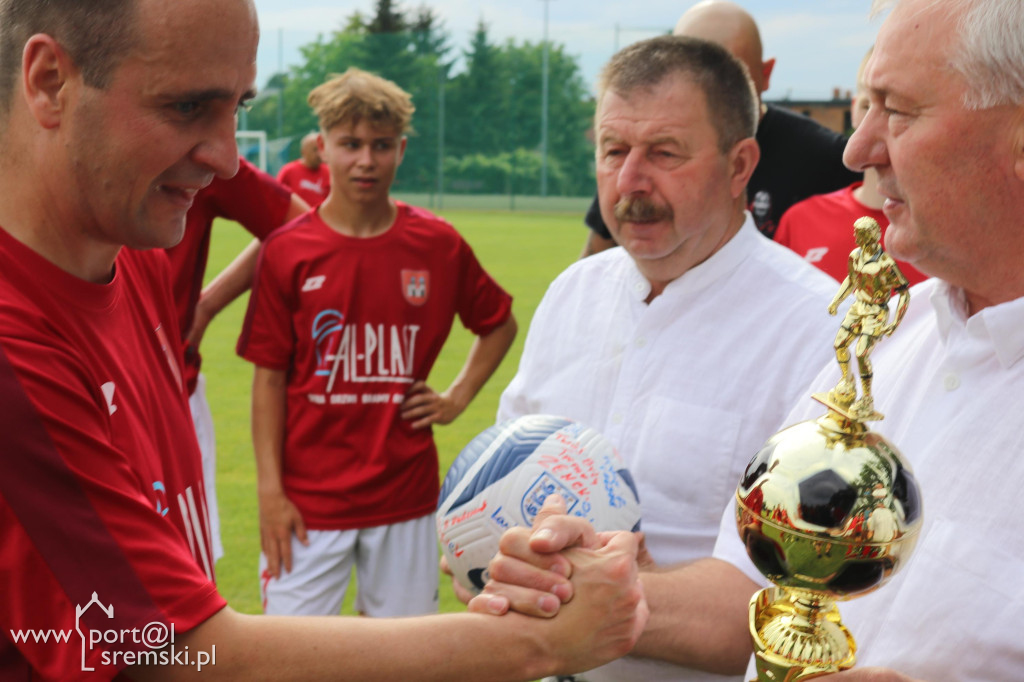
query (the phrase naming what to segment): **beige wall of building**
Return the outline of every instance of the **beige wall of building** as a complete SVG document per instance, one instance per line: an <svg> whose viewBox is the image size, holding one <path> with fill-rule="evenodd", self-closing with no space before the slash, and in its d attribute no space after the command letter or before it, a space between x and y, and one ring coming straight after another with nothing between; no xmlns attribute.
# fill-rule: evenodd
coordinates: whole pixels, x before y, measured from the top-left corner
<svg viewBox="0 0 1024 682"><path fill-rule="evenodd" d="M852 92L842 92L837 87L833 92L833 98L829 100L765 100L773 105L788 109L796 113L807 116L827 127L842 134L848 134L851 129L850 113Z"/></svg>

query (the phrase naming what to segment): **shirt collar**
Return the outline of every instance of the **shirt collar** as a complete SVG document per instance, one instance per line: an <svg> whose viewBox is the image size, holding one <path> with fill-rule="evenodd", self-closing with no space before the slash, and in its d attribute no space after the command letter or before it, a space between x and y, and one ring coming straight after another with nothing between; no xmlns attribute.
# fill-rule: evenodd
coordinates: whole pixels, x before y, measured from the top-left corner
<svg viewBox="0 0 1024 682"><path fill-rule="evenodd" d="M1002 366L1007 369L1024 358L1024 297L986 308L968 318L965 294L961 288L952 286L940 280L932 291L931 301L936 313L938 329L944 344L954 326L964 329L969 336L985 338L991 345Z"/></svg>
<svg viewBox="0 0 1024 682"><path fill-rule="evenodd" d="M640 271L632 257L622 249L622 252L625 257L626 269L626 286L630 297L641 302L645 301L651 292L651 285L649 281Z"/></svg>
<svg viewBox="0 0 1024 682"><path fill-rule="evenodd" d="M737 233L731 239L708 258L669 283L662 294L683 295L696 293L712 285L733 272L749 255L756 245L758 239L765 239L758 231L750 213L745 211L745 221ZM650 293L651 287L649 282L640 272L630 257L631 265L627 282L631 295L644 301Z"/></svg>
<svg viewBox="0 0 1024 682"><path fill-rule="evenodd" d="M962 289L952 287L947 283L941 280L935 280L935 285L931 291L930 300L936 315L938 331L944 343L948 340L950 331L954 323L961 325L965 324L966 318L966 305Z"/></svg>

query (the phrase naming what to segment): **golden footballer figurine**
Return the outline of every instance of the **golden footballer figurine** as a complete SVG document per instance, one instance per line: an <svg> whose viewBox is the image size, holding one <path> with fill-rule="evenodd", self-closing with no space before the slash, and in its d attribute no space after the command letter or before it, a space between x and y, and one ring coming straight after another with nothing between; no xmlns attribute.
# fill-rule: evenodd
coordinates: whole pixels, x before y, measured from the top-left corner
<svg viewBox="0 0 1024 682"><path fill-rule="evenodd" d="M834 601L853 598L877 589L893 575L912 552L922 522L920 493L911 469L894 445L864 424L884 418L873 407L870 353L881 337L892 333L902 320L909 302L908 283L894 262L881 248L879 225L868 217L855 222L856 247L849 257L849 273L828 309L835 316L839 304L852 293L855 299L838 332L834 346L843 377L832 391L812 396L828 408L826 415L788 427L769 439L748 465L735 495L738 531L754 564L775 585L756 593L748 609L759 682L795 682L850 668L855 664L856 642L841 621ZM850 371L850 345L854 342L863 393L857 400L855 382ZM899 293L895 318L890 324L888 305L894 291Z"/></svg>
<svg viewBox="0 0 1024 682"><path fill-rule="evenodd" d="M909 302L909 284L895 262L880 246L881 229L873 218L863 217L854 222L855 240L858 246L849 256L848 273L828 309L830 315L835 315L840 303L853 293L855 300L843 321L834 343L837 358L842 374L840 382L829 394L829 401L851 411L856 418L862 421L883 419L882 415L874 411L871 389L873 375L870 354L880 337L891 335L903 319ZM855 400L855 386L850 369L851 354L849 348L856 338L855 350L863 395ZM888 305L894 290L899 296L894 320L888 324L889 310Z"/></svg>

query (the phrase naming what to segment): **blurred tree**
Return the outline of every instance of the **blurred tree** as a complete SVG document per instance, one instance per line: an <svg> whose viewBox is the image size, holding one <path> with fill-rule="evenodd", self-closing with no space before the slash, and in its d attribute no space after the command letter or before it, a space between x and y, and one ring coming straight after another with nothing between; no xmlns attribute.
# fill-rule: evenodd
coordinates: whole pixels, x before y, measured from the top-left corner
<svg viewBox="0 0 1024 682"><path fill-rule="evenodd" d="M432 9L424 4L415 9L415 15L409 29L412 33L413 44L418 55L445 57L451 48L447 43L448 39L442 28L442 23Z"/></svg>
<svg viewBox="0 0 1024 682"><path fill-rule="evenodd" d="M594 105L583 80L577 60L565 53L564 45L549 45L549 165L558 164L563 171L556 179L553 174L549 179L549 194L585 195L594 191L593 148L587 137L592 121ZM537 151L539 157L541 134L542 45L527 42L520 45L509 39L501 49L505 63L506 91L503 107L509 118L506 128L509 143L504 150L523 149ZM538 186L521 188L520 192L533 193L539 192L539 174Z"/></svg>
<svg viewBox="0 0 1024 682"><path fill-rule="evenodd" d="M468 48L463 53L466 69L452 80L448 118L453 134L446 145L449 154L456 156L475 154L491 155L516 148L507 136L510 120L507 104L507 89L501 85L509 82L507 71L508 65L500 50L488 41L488 25L481 19L478 23Z"/></svg>
<svg viewBox="0 0 1024 682"><path fill-rule="evenodd" d="M277 131L279 99L283 104L283 135L298 138L318 125L305 100L310 90L353 65L394 81L412 95L416 110L406 156L395 182L397 190L430 191L436 188L439 169L439 152L444 149L446 175L451 171L453 181L480 172L485 174L487 191L537 193L539 186L539 154L540 134L541 44L507 42L499 47L489 40L487 24L481 19L462 55L466 67L454 77L448 36L434 10L424 4L407 13L391 0L375 0L372 16L355 11L337 29L300 48L303 61L284 74L274 74L246 117L248 128ZM586 137L594 109L575 58L566 54L563 46L555 44L549 48L549 193L586 195L594 191L592 148ZM292 156L297 155L297 145L292 145ZM444 123L440 120L443 97Z"/></svg>
<svg viewBox="0 0 1024 682"><path fill-rule="evenodd" d="M360 34L365 33L367 29L367 23L363 14L357 10L356 10L347 18L346 23L342 31L343 33Z"/></svg>
<svg viewBox="0 0 1024 682"><path fill-rule="evenodd" d="M416 110L413 119L413 129L402 165L396 178L396 188L408 190L430 188L436 177L438 152L440 89L445 86L450 65L445 58L450 49L436 14L427 6L419 6L410 19L388 0L378 0L374 19L369 23L354 65L393 81L411 94Z"/></svg>
<svg viewBox="0 0 1024 682"><path fill-rule="evenodd" d="M390 0L377 0L374 19L367 26L369 33L380 34L399 33L404 31L408 28L405 16Z"/></svg>
<svg viewBox="0 0 1024 682"><path fill-rule="evenodd" d="M541 172L541 160L538 150L517 149L513 152L503 152L495 155L471 154L461 157L446 157L445 162L445 174L447 190L459 192L499 194L535 194L539 185ZM548 179L552 187L567 186L567 180L558 159L548 159Z"/></svg>

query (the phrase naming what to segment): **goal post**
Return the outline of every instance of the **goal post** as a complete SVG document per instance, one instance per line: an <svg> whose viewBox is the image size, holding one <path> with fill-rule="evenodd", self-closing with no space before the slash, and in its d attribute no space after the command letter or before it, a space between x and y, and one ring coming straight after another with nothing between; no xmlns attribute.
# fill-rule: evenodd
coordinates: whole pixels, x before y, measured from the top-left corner
<svg viewBox="0 0 1024 682"><path fill-rule="evenodd" d="M268 144L266 131L258 130L248 130L244 131L238 130L235 134L240 155L256 165L266 173L268 166Z"/></svg>

